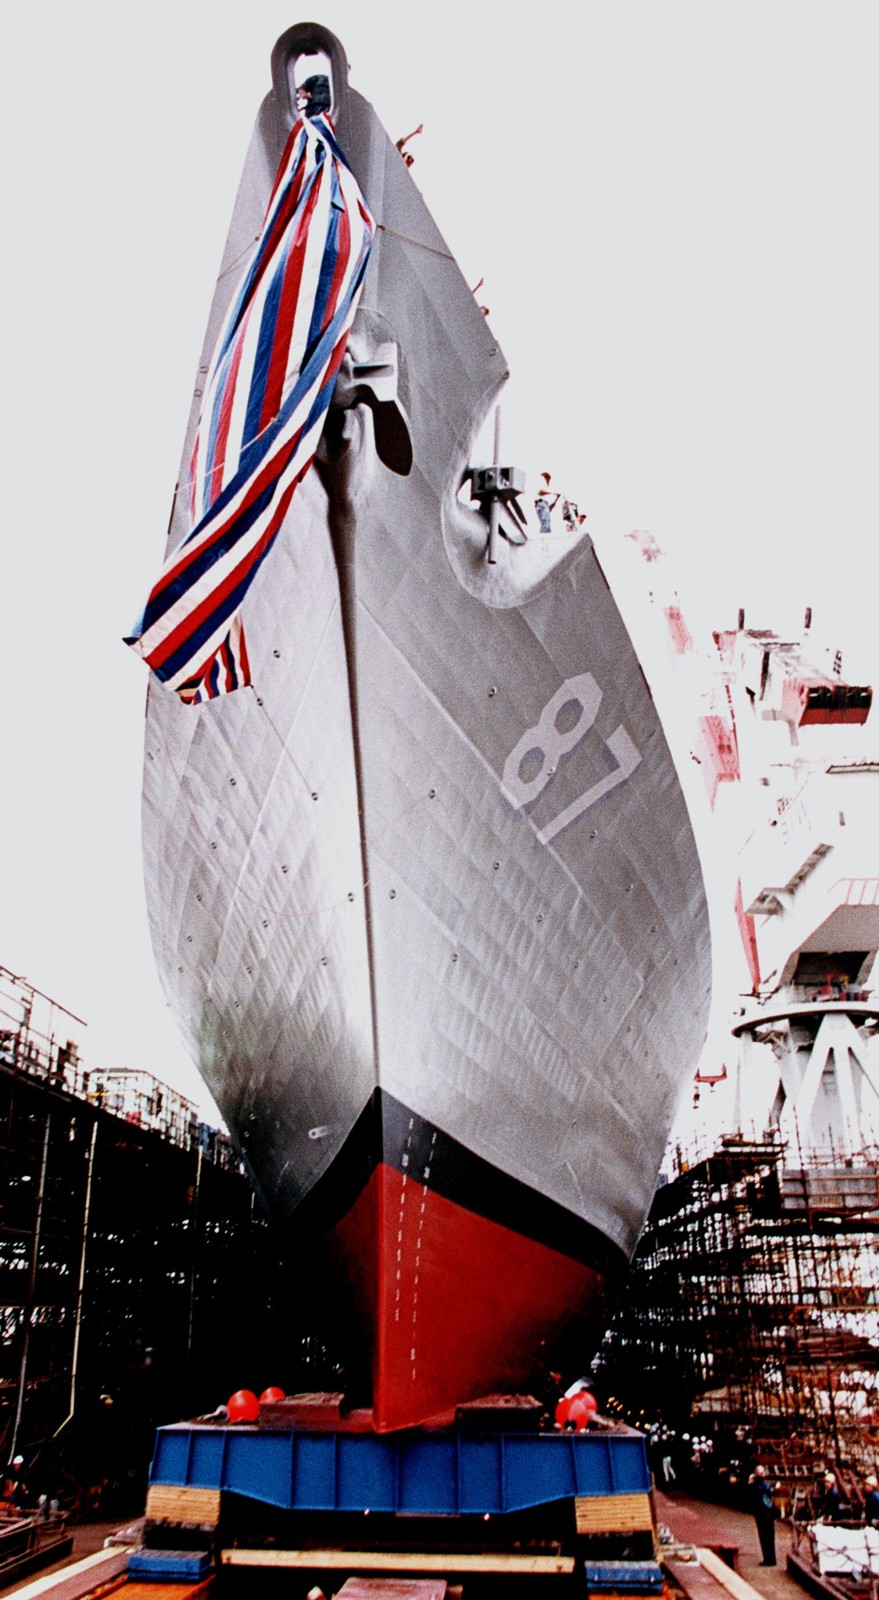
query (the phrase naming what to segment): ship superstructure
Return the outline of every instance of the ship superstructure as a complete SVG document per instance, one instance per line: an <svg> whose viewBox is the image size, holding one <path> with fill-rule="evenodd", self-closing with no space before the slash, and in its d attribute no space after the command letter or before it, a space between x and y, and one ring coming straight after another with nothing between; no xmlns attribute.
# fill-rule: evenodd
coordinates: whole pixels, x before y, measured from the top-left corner
<svg viewBox="0 0 879 1600"><path fill-rule="evenodd" d="M473 1396L527 1382L537 1353L575 1313L597 1319L603 1284L623 1272L648 1207L667 1131L705 1035L711 950L701 869L675 762L588 534L551 542L525 538L516 472L497 462L477 471L470 450L507 374L503 354L397 151L367 103L348 86L344 50L326 30L305 24L284 35L273 55L273 89L258 115L211 311L202 371L261 220L302 80L318 58L329 80L336 136L377 223L371 261L315 468L300 484L274 549L242 606L254 687L196 707L151 684L145 737L144 826L147 896L154 949L168 999L269 1211L292 1243L324 1238L358 1310L358 1340L368 1347L376 1428L410 1426ZM169 548L188 535L186 493L177 494ZM200 410L198 385L182 460L187 464Z"/></svg>

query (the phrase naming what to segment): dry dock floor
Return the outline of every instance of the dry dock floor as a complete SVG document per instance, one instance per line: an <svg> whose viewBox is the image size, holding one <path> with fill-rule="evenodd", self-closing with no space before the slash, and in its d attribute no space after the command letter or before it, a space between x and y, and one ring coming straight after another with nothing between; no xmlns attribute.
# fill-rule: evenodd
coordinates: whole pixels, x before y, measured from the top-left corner
<svg viewBox="0 0 879 1600"><path fill-rule="evenodd" d="M65 1568L103 1549L105 1539L117 1531L121 1523L118 1518L115 1522L103 1522L85 1523L77 1526L69 1525L69 1531L73 1537L73 1549L68 1558L42 1568L17 1582L5 1587L0 1584L0 1594L3 1600L50 1574L62 1572Z"/></svg>
<svg viewBox="0 0 879 1600"><path fill-rule="evenodd" d="M790 1544L790 1530L783 1522L776 1525L777 1568L765 1568L760 1565L760 1549L753 1516L727 1507L692 1499L684 1494L657 1491L655 1496L658 1521L667 1525L676 1541L681 1544L711 1549L737 1549L735 1572L764 1600L804 1600L804 1590L786 1573L785 1564ZM68 1560L40 1570L39 1576L43 1577L102 1549L105 1538L117 1529L119 1523L91 1523L74 1528L74 1549ZM699 1590L698 1600L738 1600L706 1573L704 1585L693 1584L694 1596ZM32 1582L32 1577L0 1590L3 1600ZM737 1599L747 1600L746 1594Z"/></svg>
<svg viewBox="0 0 879 1600"><path fill-rule="evenodd" d="M776 1523L776 1568L760 1566L761 1556L754 1517L747 1513L693 1499L684 1495L655 1490L657 1519L668 1526L675 1538L681 1543L710 1548L720 1545L738 1548L735 1570L764 1600L803 1600L805 1592L786 1572L785 1567L791 1540L789 1525Z"/></svg>

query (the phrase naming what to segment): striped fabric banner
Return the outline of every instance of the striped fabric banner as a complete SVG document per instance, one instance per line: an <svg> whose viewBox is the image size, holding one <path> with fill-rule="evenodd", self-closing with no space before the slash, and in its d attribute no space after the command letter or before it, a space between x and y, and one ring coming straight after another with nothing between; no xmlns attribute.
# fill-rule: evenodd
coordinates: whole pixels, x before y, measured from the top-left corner
<svg viewBox="0 0 879 1600"><path fill-rule="evenodd" d="M179 686L177 692L179 699L188 704L196 704L231 692L250 683L249 663L240 614L236 614L227 634L204 669Z"/></svg>
<svg viewBox="0 0 879 1600"><path fill-rule="evenodd" d="M169 557L128 642L161 681L189 704L217 697L251 682L239 607L282 526L294 492L313 460L357 305L375 225L325 115L295 123L280 164L260 239L228 314L211 362L191 461L189 489L191 533Z"/></svg>

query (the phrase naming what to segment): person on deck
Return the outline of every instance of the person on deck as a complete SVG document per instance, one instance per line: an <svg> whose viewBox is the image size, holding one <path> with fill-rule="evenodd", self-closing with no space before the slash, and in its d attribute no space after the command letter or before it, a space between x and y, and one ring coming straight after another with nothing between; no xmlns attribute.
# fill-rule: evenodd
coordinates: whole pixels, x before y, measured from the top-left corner
<svg viewBox="0 0 879 1600"><path fill-rule="evenodd" d="M834 1523L839 1521L841 1513L841 1498L836 1479L835 1474L829 1472L824 1475L824 1489L821 1516L821 1520L828 1523Z"/></svg>
<svg viewBox="0 0 879 1600"><path fill-rule="evenodd" d="M567 533L574 534L586 519L586 514L579 512L577 503L564 498L562 508L562 518Z"/></svg>
<svg viewBox="0 0 879 1600"><path fill-rule="evenodd" d="M551 515L560 497L560 491L551 491L551 477L549 473L544 472L540 475L543 482L534 503L538 521L540 532L546 534L552 532Z"/></svg>
<svg viewBox="0 0 879 1600"><path fill-rule="evenodd" d="M870 1474L865 1478L864 1485L865 1492L864 1505L864 1520L869 1525L879 1525L879 1483L875 1474Z"/></svg>
<svg viewBox="0 0 879 1600"><path fill-rule="evenodd" d="M414 156L405 148L410 140L423 132L423 122L411 132L396 141L396 148L400 153L407 167L411 167L414 162Z"/></svg>
<svg viewBox="0 0 879 1600"><path fill-rule="evenodd" d="M775 1533L775 1509L771 1486L767 1478L765 1467L757 1463L749 1480L748 1486L750 1508L754 1516L761 1550L761 1566L773 1568L776 1564Z"/></svg>
<svg viewBox="0 0 879 1600"><path fill-rule="evenodd" d="M0 1499L0 1503L14 1514L19 1514L25 1511L30 1503L30 1496L24 1473L24 1461L22 1455L15 1455L7 1470Z"/></svg>

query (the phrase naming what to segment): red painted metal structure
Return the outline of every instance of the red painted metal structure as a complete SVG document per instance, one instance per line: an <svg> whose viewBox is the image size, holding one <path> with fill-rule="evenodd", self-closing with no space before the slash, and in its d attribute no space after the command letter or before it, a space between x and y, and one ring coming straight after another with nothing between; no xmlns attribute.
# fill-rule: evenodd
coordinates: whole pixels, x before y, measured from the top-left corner
<svg viewBox="0 0 879 1600"><path fill-rule="evenodd" d="M354 1295L365 1327L375 1330L376 1347L372 1352L374 1426L381 1432L409 1425L415 1392L427 1418L446 1414L450 1389L460 1402L486 1393L486 1371L495 1377L500 1351L508 1370L499 1377L513 1389L539 1347L578 1306L585 1310L601 1287L599 1274L567 1255L455 1203L382 1162L334 1233L354 1280Z"/></svg>

